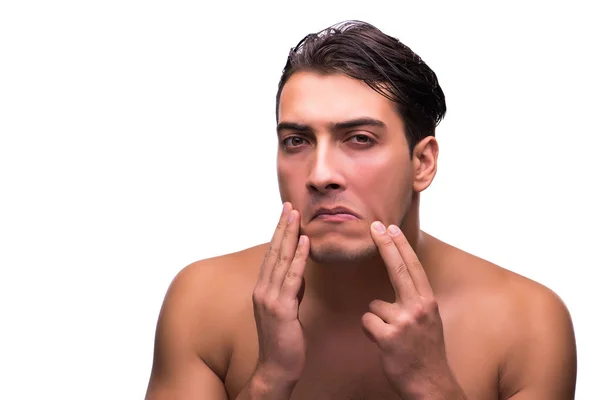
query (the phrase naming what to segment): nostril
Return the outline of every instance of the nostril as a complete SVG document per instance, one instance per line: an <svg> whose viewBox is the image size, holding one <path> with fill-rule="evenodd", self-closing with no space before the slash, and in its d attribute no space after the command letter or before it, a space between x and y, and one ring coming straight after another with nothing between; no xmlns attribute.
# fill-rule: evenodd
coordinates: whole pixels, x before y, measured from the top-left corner
<svg viewBox="0 0 600 400"><path fill-rule="evenodd" d="M333 191L338 191L342 189L344 187L340 184L334 183L329 183L320 185L313 182L310 183L306 185L306 186L310 192L317 193L325 193Z"/></svg>

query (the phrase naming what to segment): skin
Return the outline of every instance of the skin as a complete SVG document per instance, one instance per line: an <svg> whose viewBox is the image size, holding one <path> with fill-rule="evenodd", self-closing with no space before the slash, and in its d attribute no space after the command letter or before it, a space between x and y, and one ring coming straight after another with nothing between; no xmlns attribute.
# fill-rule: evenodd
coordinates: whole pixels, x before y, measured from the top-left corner
<svg viewBox="0 0 600 400"><path fill-rule="evenodd" d="M161 310L157 327L154 362L146 398L150 400L196 398L223 399L513 399L574 399L576 372L576 349L571 317L560 297L544 286L438 240L419 229L419 194L431 184L437 169L438 143L430 136L417 143L412 158L404 134L404 124L391 102L364 84L346 76L296 72L283 89L279 110L277 171L284 208L271 242L235 253L196 262L182 270L172 282ZM313 217L319 207L347 206L355 215L342 222ZM377 231L380 222L385 230Z"/></svg>

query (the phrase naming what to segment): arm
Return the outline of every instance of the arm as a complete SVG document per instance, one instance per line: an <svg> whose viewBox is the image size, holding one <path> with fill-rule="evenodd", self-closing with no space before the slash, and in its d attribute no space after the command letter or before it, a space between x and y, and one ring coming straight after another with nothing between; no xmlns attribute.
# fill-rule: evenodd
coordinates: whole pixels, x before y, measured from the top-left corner
<svg viewBox="0 0 600 400"><path fill-rule="evenodd" d="M527 307L522 307L523 311L516 319L519 324L513 344L507 352L503 367L499 376L500 394L499 399L506 400L535 400L539 399L556 400L574 399L577 367L575 338L572 322L568 309L558 296L545 287L537 287L527 297Z"/></svg>
<svg viewBox="0 0 600 400"><path fill-rule="evenodd" d="M228 399L222 380L204 361L201 355L217 349L224 344L217 339L221 332L217 331L212 323L218 323L219 316L211 308L212 294L209 289L216 279L214 269L209 265L197 265L188 266L178 274L168 289L158 320L155 339L154 358L151 374L146 396L146 400L206 399L223 400Z"/></svg>
<svg viewBox="0 0 600 400"><path fill-rule="evenodd" d="M228 398L223 384L232 342L229 336L239 328L236 324L239 306L247 301L244 285L235 277L240 275L230 265L238 265L237 261L220 257L200 262L186 268L176 277L168 291L159 319L156 337L154 362L146 400L208 399L215 400L224 400ZM302 295L303 273L310 246L308 238L303 235L299 236L299 213L286 203L268 251L261 266L257 283L252 293L259 348L259 354L256 369L237 399L253 399L276 400L289 399L303 369L306 353L304 334L298 316L298 310Z"/></svg>

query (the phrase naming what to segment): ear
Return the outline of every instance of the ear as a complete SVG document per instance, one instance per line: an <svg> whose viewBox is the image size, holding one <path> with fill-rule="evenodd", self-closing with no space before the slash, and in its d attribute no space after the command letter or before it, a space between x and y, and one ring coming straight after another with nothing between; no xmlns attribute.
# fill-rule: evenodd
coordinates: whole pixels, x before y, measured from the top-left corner
<svg viewBox="0 0 600 400"><path fill-rule="evenodd" d="M413 190L416 192L422 192L430 185L437 171L437 162L439 149L437 140L432 136L428 136L420 141L414 148L412 161L414 174L413 181Z"/></svg>

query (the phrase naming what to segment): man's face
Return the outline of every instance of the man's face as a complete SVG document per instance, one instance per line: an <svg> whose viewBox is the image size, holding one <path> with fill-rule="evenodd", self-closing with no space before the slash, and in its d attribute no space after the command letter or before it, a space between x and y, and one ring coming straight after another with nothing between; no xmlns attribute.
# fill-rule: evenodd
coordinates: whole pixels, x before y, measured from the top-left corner
<svg viewBox="0 0 600 400"><path fill-rule="evenodd" d="M370 233L370 224L377 219L387 225L393 223L400 225L410 205L413 181L413 167L402 120L396 111L393 103L362 82L341 74L325 75L309 72L298 72L292 75L282 90L279 108L277 172L282 200L291 202L294 208L300 211L300 231L311 239L311 258L317 262L348 262L361 260L374 255L377 251ZM320 216L315 217L321 208L326 208ZM343 207L349 210L330 210L336 207Z"/></svg>

